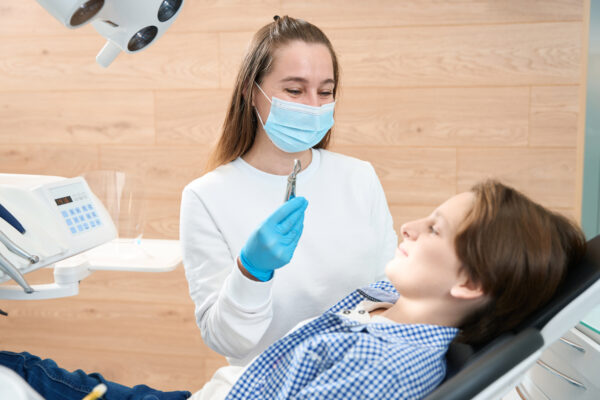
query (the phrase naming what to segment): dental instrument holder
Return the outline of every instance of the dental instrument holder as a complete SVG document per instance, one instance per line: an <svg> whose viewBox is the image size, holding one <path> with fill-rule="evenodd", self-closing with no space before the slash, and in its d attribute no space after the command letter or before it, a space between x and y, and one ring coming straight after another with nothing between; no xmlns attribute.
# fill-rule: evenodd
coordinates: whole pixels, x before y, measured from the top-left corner
<svg viewBox="0 0 600 400"><path fill-rule="evenodd" d="M284 202L286 202L291 198L295 197L296 193L296 185L297 175L301 170L301 164L298 159L294 159L294 164L292 172L288 177L287 180L286 194L285 195Z"/></svg>
<svg viewBox="0 0 600 400"><path fill-rule="evenodd" d="M6 239L0 241L0 254L16 271L16 279L4 269L6 275L0 274L0 282L12 278L22 286L0 285L0 299L33 300L56 298L76 295L79 290L79 282L96 270L109 270L147 272L164 272L174 270L182 259L179 241L169 240L116 238L117 234L114 224L107 210L91 191L83 177L69 178L8 174L0 174L0 199L25 228L26 233L22 234L4 219L0 219L0 228ZM43 267L54 267L54 283L30 286L22 275ZM87 212L77 213L77 208L84 205ZM92 216L94 220L94 227L89 223ZM75 215L78 219L73 224ZM33 254L27 251L28 246Z"/></svg>

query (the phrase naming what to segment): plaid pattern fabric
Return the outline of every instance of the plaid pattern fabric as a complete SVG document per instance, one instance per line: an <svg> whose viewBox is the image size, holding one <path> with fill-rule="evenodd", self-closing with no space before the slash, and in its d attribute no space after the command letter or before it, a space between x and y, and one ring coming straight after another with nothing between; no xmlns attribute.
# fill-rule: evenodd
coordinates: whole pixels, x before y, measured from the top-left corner
<svg viewBox="0 0 600 400"><path fill-rule="evenodd" d="M445 374L445 354L449 344L459 331L455 328L420 324L412 325L380 322L362 323L344 317L339 311L353 308L364 299L390 301L399 295L388 281L380 281L366 288L353 292L319 317L289 334L269 347L249 366L230 391L226 399L420 399L433 390L442 380Z"/></svg>

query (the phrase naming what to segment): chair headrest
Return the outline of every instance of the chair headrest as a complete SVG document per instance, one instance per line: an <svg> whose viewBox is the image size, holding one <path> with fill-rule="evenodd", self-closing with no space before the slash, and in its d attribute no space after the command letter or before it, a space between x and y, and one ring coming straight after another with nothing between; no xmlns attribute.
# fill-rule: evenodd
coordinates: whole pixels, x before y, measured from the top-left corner
<svg viewBox="0 0 600 400"><path fill-rule="evenodd" d="M600 234L587 242L586 253L582 261L568 270L567 275L554 296L548 303L537 311L510 333L503 335L480 347L474 347L466 344L455 342L451 343L446 356L447 364L447 372L445 382L468 364L472 363L484 354L490 352L509 337L528 328L534 328L540 331L556 314L593 284L600 278Z"/></svg>
<svg viewBox="0 0 600 400"><path fill-rule="evenodd" d="M520 331L528 327L533 327L541 330L558 312L596 282L600 277L600 235L599 235L587 242L586 252L581 262L570 267L564 280L558 288L554 296L549 302L534 313L514 331Z"/></svg>

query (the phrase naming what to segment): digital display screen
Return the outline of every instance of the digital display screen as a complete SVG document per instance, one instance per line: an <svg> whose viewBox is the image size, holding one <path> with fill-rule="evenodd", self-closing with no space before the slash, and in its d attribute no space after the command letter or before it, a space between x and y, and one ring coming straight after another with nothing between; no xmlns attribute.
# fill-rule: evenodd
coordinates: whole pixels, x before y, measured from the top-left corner
<svg viewBox="0 0 600 400"><path fill-rule="evenodd" d="M74 202L73 201L71 197L72 196L67 196L63 197L55 199L55 201L58 206L70 203Z"/></svg>

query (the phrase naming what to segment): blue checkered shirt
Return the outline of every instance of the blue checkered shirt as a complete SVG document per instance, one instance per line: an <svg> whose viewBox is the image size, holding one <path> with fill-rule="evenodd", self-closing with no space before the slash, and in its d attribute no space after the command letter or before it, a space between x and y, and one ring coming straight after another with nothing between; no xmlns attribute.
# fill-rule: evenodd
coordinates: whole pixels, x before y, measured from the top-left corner
<svg viewBox="0 0 600 400"><path fill-rule="evenodd" d="M445 354L449 344L458 332L457 328L420 324L404 324L381 322L362 323L347 318L338 312L345 309L351 309L364 300L395 302L399 295L388 281L380 281L350 294L321 316L302 326L273 344L251 363L229 392L228 399L419 399L427 395L443 380L446 371Z"/></svg>

